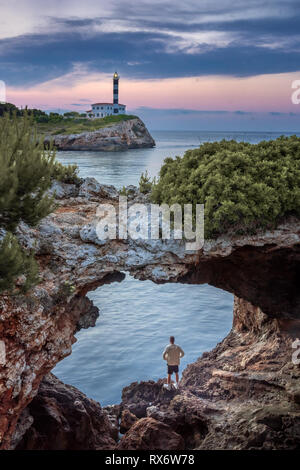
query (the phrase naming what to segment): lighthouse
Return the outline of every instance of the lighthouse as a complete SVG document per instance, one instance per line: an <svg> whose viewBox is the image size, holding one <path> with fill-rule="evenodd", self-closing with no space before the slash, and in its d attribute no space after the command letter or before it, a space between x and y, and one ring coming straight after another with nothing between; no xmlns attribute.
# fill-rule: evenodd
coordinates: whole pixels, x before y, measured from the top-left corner
<svg viewBox="0 0 300 470"><path fill-rule="evenodd" d="M107 116L119 114L126 114L126 105L119 103L119 76L116 71L113 75L113 103L108 103L100 102L92 104L92 109L86 112L87 116L92 119L98 118L102 118Z"/></svg>
<svg viewBox="0 0 300 470"><path fill-rule="evenodd" d="M115 105L118 105L119 99L119 76L117 72L115 72L113 76L113 101L114 107L115 109Z"/></svg>

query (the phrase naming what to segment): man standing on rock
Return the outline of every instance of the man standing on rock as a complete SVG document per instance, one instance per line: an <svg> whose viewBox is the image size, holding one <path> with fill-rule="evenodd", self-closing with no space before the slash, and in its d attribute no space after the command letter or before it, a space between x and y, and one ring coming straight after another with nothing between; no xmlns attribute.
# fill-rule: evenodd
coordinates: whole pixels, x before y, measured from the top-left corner
<svg viewBox="0 0 300 470"><path fill-rule="evenodd" d="M181 347L175 344L175 340L174 336L170 336L170 343L165 349L163 353L163 359L167 361L167 374L168 372L167 384L164 384L164 387L170 389L171 387L171 376L174 372L176 376L176 384L174 384L175 388L178 388L179 382L179 373L178 375L180 360L184 355L184 352Z"/></svg>

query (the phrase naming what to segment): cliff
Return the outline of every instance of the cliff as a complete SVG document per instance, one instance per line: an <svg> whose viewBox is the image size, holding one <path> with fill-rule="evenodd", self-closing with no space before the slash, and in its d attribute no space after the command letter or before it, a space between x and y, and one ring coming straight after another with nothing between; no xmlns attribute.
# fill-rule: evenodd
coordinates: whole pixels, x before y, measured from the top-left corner
<svg viewBox="0 0 300 470"><path fill-rule="evenodd" d="M206 352L197 361L186 368L178 391L163 392L161 386L150 382L135 383L123 390L122 408L138 415L140 419L130 426L118 445L120 449L130 448L132 442L136 442L136 430L139 422L141 436L144 442L149 434L146 426L147 420L156 420L157 436L160 432L159 423L166 425L184 439L185 448L204 450L244 450L299 449L300 441L300 367L291 363L292 341L300 332L300 322L286 323L270 319L258 308L243 300L236 297L234 302L233 327L228 336L210 352ZM140 439L136 448L140 448L143 444Z"/></svg>
<svg viewBox="0 0 300 470"><path fill-rule="evenodd" d="M161 383L150 382L132 385L124 391L121 406L108 411L111 423L123 411L129 411L135 415L127 432L117 446L121 449L152 447L150 436L158 436L161 429L161 448L165 448L171 441L174 448L295 448L300 442L299 367L291 363L293 339L300 335L299 314L300 295L298 285L300 246L300 221L291 218L275 230L250 236L230 238L224 236L206 243L201 251L195 254L187 254L182 241L108 240L105 244L97 238L95 227L96 211L99 202L110 202L117 205L118 193L114 187L102 185L89 177L79 185L55 184L58 207L33 230L21 223L18 229L18 238L24 246L35 247L40 268L40 283L26 295L17 297L5 296L0 297L0 338L6 346L6 363L0 366L0 435L2 448L28 448L28 442L37 449L32 436L39 434L33 430L38 423L35 405L27 406L34 400L47 400L44 386L39 387L43 379L57 363L70 353L76 330L94 325L98 310L85 295L89 291L113 280L123 281L125 270L140 279L150 279L156 282L208 283L236 294L232 331L224 341L185 370L179 392L162 392ZM136 191L132 196L134 201L145 202L147 198ZM65 448L77 447L76 440L69 437ZM107 422L103 426L108 440L112 434ZM45 414L45 432L54 428L48 425ZM48 384L47 388L58 387L57 383ZM94 408L85 405L86 414ZM104 446L107 439L103 435L100 439ZM61 412L58 404L55 408L59 417ZM81 429L77 425L72 421L73 429ZM102 444L95 438L95 447Z"/></svg>
<svg viewBox="0 0 300 470"><path fill-rule="evenodd" d="M45 144L49 144L52 139L55 147L59 150L71 150L110 151L120 151L130 149L155 147L155 142L143 122L138 118L126 120L111 124L92 131L86 131L79 133L69 134L45 135Z"/></svg>

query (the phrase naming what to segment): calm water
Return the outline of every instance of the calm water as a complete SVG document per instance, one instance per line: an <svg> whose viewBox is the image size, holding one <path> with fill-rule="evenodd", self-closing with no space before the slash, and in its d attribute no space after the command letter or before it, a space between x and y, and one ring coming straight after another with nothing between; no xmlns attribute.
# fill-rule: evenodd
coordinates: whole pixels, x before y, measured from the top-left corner
<svg viewBox="0 0 300 470"><path fill-rule="evenodd" d="M73 345L73 354L55 366L54 373L66 383L73 384L90 397L99 401L103 405L120 402L122 388L133 381L142 380L157 379L164 376L166 367L161 355L170 335L174 335L186 354L182 361L181 371L188 363L194 362L204 351L209 350L225 337L231 327L232 319L233 295L207 285L184 285L176 284L156 285L150 281L138 281L127 275L124 282L103 286L88 295L99 308L100 315L95 328L80 331L77 335L78 342ZM106 184L113 184L118 187L130 184L138 184L140 174L147 169L152 176L156 176L165 157L182 155L186 149L198 147L201 142L225 139L254 142L276 138L280 133L229 133L160 131L151 133L157 142L156 148L132 150L120 153L96 152L59 152L58 159L63 163L77 163L81 177L91 176Z"/></svg>
<svg viewBox="0 0 300 470"><path fill-rule="evenodd" d="M137 149L124 152L62 152L58 153L58 159L65 164L75 163L79 166L80 172L80 176L84 177L93 176L102 183L107 184L112 184L119 188L125 185L133 184L137 186L141 173L147 169L151 176L156 176L165 158L170 157L180 156L184 154L185 150L198 147L201 143L209 141L218 141L224 139L234 139L238 141L248 141L252 143L256 143L262 140L266 140L273 139L280 136L280 133L261 133L251 132L247 133L229 132L165 131L155 131L151 133L157 144L155 148L151 149Z"/></svg>

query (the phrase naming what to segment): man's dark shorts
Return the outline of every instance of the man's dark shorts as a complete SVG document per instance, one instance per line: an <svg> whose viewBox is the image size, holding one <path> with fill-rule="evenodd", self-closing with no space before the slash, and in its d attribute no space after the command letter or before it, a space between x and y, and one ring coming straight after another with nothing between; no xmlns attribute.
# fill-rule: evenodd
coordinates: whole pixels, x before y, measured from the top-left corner
<svg viewBox="0 0 300 470"><path fill-rule="evenodd" d="M174 373L178 373L178 365L168 365L168 374L172 375Z"/></svg>

